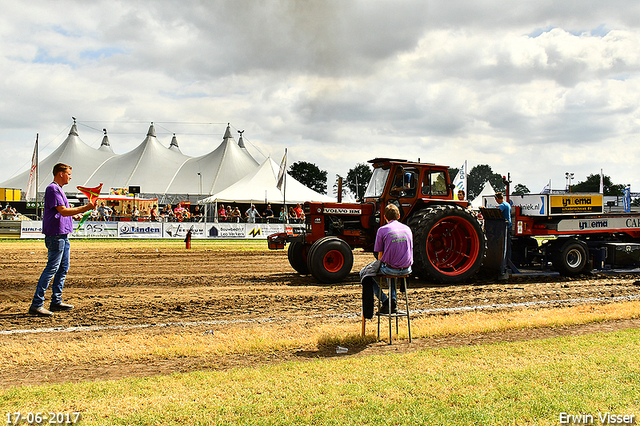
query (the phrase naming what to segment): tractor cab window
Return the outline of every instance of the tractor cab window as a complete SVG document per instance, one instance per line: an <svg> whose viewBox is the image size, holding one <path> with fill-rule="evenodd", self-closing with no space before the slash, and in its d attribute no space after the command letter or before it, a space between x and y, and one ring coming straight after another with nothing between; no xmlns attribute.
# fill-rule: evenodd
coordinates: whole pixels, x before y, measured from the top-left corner
<svg viewBox="0 0 640 426"><path fill-rule="evenodd" d="M428 196L448 196L448 190L446 182L446 178L444 172L440 171L427 171L424 176L421 193Z"/></svg>
<svg viewBox="0 0 640 426"><path fill-rule="evenodd" d="M410 198L415 197L419 173L416 169L402 168L396 169L390 192L390 196L405 198Z"/></svg>
<svg viewBox="0 0 640 426"><path fill-rule="evenodd" d="M377 198L381 196L385 187L389 173L389 169L376 168L373 172L372 176L369 183L364 195L364 198Z"/></svg>

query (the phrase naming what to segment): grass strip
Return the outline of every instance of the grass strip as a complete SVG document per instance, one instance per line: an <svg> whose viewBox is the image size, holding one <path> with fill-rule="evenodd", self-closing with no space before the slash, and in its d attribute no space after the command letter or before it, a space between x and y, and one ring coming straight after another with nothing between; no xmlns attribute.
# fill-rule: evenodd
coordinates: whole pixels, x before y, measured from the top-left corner
<svg viewBox="0 0 640 426"><path fill-rule="evenodd" d="M188 357L202 357L212 359L232 354L260 354L278 351L340 346L351 347L370 343L376 341L376 321L368 321L367 336L361 338L359 319L334 320L319 318L311 323L305 317L300 322L246 323L219 325L208 331L170 328L157 333L149 333L145 329L122 332L68 333L56 335L54 344L42 340L40 334L0 336L0 369L6 370L14 366L53 364L66 364L129 362L137 362ZM640 318L640 301L601 305L591 305L544 309L525 309L513 311L483 312L472 312L450 315L433 315L412 320L412 337L417 338L430 338L548 327L568 326L593 323L609 320L631 319ZM405 324L400 329L400 338L407 338ZM383 323L382 334L386 336L387 324Z"/></svg>
<svg viewBox="0 0 640 426"><path fill-rule="evenodd" d="M640 344L640 329L532 341L425 350L399 355L381 355L294 362L255 368L242 368L221 372L198 372L141 379L15 388L0 393L0 412L82 412L84 425L215 425L219 424L256 425L351 425L374 424L425 425L445 424L466 425L558 425L561 413L597 415L606 413L640 415Z"/></svg>

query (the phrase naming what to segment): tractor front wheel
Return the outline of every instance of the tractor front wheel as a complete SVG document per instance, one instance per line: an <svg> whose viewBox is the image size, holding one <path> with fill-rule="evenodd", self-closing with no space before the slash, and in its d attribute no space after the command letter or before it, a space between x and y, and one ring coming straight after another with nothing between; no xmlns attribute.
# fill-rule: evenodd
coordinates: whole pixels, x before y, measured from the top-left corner
<svg viewBox="0 0 640 426"><path fill-rule="evenodd" d="M333 283L341 281L349 274L353 265L353 253L351 248L347 242L335 237L325 237L315 242L308 251L307 258L307 265L310 273L319 281L323 283Z"/></svg>
<svg viewBox="0 0 640 426"><path fill-rule="evenodd" d="M307 257L309 246L302 243L303 242L295 241L290 243L288 249L288 259L290 264L299 274L304 275L309 274L309 270L307 264Z"/></svg>

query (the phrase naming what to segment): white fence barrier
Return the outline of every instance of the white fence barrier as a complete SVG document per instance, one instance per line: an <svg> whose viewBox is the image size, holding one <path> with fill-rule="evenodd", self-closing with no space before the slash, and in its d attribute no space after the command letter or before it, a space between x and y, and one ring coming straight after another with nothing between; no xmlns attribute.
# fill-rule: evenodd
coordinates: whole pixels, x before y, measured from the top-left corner
<svg viewBox="0 0 640 426"><path fill-rule="evenodd" d="M74 222L74 232L69 238L151 238L184 239L189 229L193 239L266 239L268 235L285 231L285 225L269 223L222 223L178 222L119 222L101 221L97 222L87 221L78 229L78 222ZM20 238L44 238L41 221L22 221ZM293 227L303 227L299 223Z"/></svg>

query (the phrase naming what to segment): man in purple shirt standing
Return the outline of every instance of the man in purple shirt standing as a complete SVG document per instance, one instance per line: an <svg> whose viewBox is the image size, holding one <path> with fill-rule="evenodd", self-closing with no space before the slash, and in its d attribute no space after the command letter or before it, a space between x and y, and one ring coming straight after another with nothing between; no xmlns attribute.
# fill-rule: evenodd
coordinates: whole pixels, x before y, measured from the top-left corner
<svg viewBox="0 0 640 426"><path fill-rule="evenodd" d="M384 216L388 223L378 229L374 246L374 250L377 254L377 260L366 266L360 273L363 286L363 303L372 302L372 296L365 294L367 287L372 288L374 295L381 298L382 305L381 313L388 313L389 308L388 297L380 289L379 284L372 276L376 274L393 275L406 275L411 273L411 266L413 262L413 242L411 229L397 220L400 216L397 206L390 204L385 207ZM391 309L393 313L396 308L396 302L395 287L393 287L391 297Z"/></svg>
<svg viewBox="0 0 640 426"><path fill-rule="evenodd" d="M71 207L62 188L71 180L71 167L65 164L59 163L54 166L53 171L54 180L45 190L42 231L45 236L45 244L48 250L48 257L47 264L38 282L34 297L28 313L39 316L51 316L53 311L73 310L73 306L62 302L62 291L69 266L70 246L68 235L73 232L73 218L80 219L83 213L96 207L91 202L81 207ZM51 302L48 310L43 306L45 293L53 277Z"/></svg>

